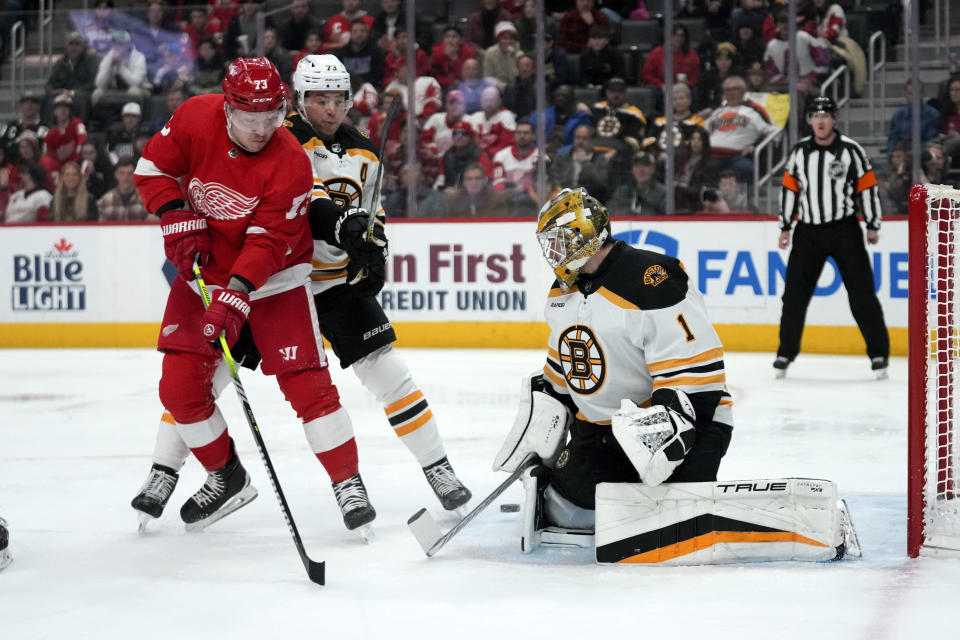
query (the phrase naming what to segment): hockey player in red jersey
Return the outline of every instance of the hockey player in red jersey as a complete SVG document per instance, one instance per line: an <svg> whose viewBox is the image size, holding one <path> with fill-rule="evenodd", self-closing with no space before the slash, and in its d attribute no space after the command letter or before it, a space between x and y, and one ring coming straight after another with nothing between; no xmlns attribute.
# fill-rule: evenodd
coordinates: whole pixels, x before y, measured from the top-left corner
<svg viewBox="0 0 960 640"><path fill-rule="evenodd" d="M359 477L357 449L350 420L331 381L309 285L311 246L307 216L312 188L311 169L295 138L280 126L285 112L284 88L275 67L264 58L238 58L231 64L223 81L223 93L194 97L183 104L159 133L147 143L134 177L145 206L160 218L167 258L178 270L167 301L157 348L164 353L159 399L175 421L179 435L208 472L207 483L180 508L187 529L200 529L246 504L257 495L237 456L225 422L215 403L212 380L222 357L212 343L222 331L234 345L245 322L263 355L262 372L276 376L281 390L302 421L308 442L330 476L347 527L354 530L375 518ZM198 256L213 300L205 311L193 278L192 264Z"/></svg>

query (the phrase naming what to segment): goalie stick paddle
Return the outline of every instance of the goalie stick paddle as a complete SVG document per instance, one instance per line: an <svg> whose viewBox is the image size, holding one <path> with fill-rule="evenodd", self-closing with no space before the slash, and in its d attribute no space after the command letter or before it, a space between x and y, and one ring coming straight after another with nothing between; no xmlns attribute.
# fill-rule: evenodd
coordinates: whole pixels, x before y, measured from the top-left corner
<svg viewBox="0 0 960 640"><path fill-rule="evenodd" d="M262 461L267 471L273 489L280 506L287 525L310 580L319 585L325 585L325 563L312 560L308 557L300 535L278 480L273 466L239 376L236 364L229 349L224 333L220 333L219 342L224 358L229 368L233 383ZM209 293L201 274L199 263L195 260L193 270L202 295L204 308L208 307L211 301Z"/></svg>
<svg viewBox="0 0 960 640"><path fill-rule="evenodd" d="M515 481L519 478L526 469L539 463L541 459L534 453L530 453L516 469L489 495L471 511L454 525L446 534L442 534L437 523L426 509L421 509L408 519L408 526L427 556L432 557L472 520L495 500Z"/></svg>
<svg viewBox="0 0 960 640"><path fill-rule="evenodd" d="M368 224L364 237L369 243L373 238L373 232L376 222L376 215L379 205L384 169L384 156L389 132L400 110L401 102L398 97L394 96L385 116L384 125L381 130L381 138L378 159L379 159L370 211ZM364 267L349 284L354 285L367 276L367 271Z"/></svg>

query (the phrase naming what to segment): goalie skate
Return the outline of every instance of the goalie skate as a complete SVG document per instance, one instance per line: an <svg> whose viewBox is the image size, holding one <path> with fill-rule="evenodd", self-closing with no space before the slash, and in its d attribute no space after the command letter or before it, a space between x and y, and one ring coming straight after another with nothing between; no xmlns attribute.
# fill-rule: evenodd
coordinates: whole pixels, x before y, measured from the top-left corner
<svg viewBox="0 0 960 640"><path fill-rule="evenodd" d="M139 492L131 502L131 506L138 512L139 522L139 532L144 534L150 521L161 516L177 484L179 475L178 471L168 467L154 463L151 468L149 473Z"/></svg>
<svg viewBox="0 0 960 640"><path fill-rule="evenodd" d="M862 557L862 549L847 505L845 499L840 499L837 505L839 510L841 531L843 536L843 541L837 550L837 560L841 559L846 555L858 558Z"/></svg>
<svg viewBox="0 0 960 640"><path fill-rule="evenodd" d="M467 504L473 495L457 477L448 460L445 456L444 458L422 469L431 487L445 510L453 511Z"/></svg>
<svg viewBox="0 0 960 640"><path fill-rule="evenodd" d="M8 566L12 561L12 557L9 551L9 536L6 519L0 518L0 570L1 570Z"/></svg>
<svg viewBox="0 0 960 640"><path fill-rule="evenodd" d="M199 531L253 501L258 495L257 490L251 485L249 476L235 454L223 468L209 473L206 481L201 489L185 502L180 511L181 518L185 522L187 531Z"/></svg>
<svg viewBox="0 0 960 640"><path fill-rule="evenodd" d="M349 531L357 530L362 540L367 543L371 542L374 536L373 530L370 524L376 517L376 512L370 502L362 479L358 473L344 481L331 484L338 504L341 510L345 526Z"/></svg>

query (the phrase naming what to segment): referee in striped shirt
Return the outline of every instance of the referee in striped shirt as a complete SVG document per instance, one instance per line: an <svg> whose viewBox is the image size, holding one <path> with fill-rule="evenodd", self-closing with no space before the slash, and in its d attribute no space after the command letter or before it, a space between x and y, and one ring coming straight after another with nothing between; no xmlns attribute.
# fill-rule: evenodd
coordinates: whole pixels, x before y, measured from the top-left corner
<svg viewBox="0 0 960 640"><path fill-rule="evenodd" d="M872 244L878 243L881 215L876 178L862 148L854 141L836 131L837 107L830 97L820 96L810 101L807 114L814 135L801 139L791 151L782 181L779 247L786 250L790 245L792 221L798 219L793 235L793 246L787 264L780 329L780 342L774 366L778 377L784 377L788 366L798 355L807 309L827 258L833 258L847 291L852 314L864 338L871 366L878 379L887 378L889 339L880 303L875 293L873 275L857 214L861 214L867 223L866 241Z"/></svg>

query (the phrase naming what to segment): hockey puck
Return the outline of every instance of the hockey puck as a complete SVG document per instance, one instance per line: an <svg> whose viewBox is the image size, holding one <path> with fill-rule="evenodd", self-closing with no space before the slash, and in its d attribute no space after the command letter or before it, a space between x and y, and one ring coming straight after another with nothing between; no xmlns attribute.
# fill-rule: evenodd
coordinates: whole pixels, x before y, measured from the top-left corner
<svg viewBox="0 0 960 640"><path fill-rule="evenodd" d="M515 503L505 503L500 505L500 511L504 513L519 512L520 510L520 505Z"/></svg>

